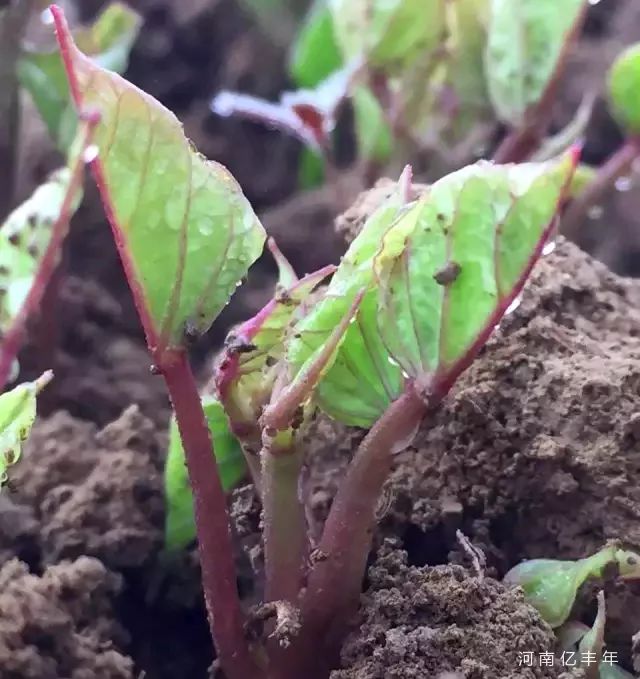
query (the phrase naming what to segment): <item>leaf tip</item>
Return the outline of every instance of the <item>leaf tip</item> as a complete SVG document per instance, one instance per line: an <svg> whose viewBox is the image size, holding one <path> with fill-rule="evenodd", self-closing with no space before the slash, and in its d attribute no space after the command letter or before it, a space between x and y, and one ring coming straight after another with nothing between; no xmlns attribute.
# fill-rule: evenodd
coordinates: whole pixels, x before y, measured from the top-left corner
<svg viewBox="0 0 640 679"><path fill-rule="evenodd" d="M39 393L53 380L54 374L52 370L46 370L40 377L36 379L35 383L36 393Z"/></svg>

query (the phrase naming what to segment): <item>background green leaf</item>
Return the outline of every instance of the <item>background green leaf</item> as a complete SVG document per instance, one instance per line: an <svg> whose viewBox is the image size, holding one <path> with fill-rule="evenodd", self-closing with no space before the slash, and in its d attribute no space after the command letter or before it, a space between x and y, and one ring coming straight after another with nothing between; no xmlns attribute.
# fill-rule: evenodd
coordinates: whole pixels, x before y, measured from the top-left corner
<svg viewBox="0 0 640 679"><path fill-rule="evenodd" d="M77 93L76 104L80 110L98 110L102 116L95 137L98 153L95 169L104 202L116 233L116 241L127 265L127 272L149 339L159 351L183 346L185 331L190 335L205 332L225 305L250 266L261 253L265 238L265 232L241 189L226 168L199 155L184 136L182 126L175 115L150 96L117 75L101 68L77 49L60 14L57 18L58 38L67 50L69 77Z"/></svg>
<svg viewBox="0 0 640 679"><path fill-rule="evenodd" d="M76 116L71 99L63 63L59 51L43 52L25 50L18 64L18 74L21 85L28 90L52 138L61 150L66 150L74 136L76 125ZM141 27L141 18L132 9L120 2L114 2L105 9L91 26L80 28L73 33L78 45L98 63L103 67L120 73L126 69L130 51Z"/></svg>
<svg viewBox="0 0 640 679"><path fill-rule="evenodd" d="M295 42L292 47L290 58L290 72L298 86L304 88L313 88L342 66L342 58L335 39L332 17L327 4L327 0L315 0L304 20Z"/></svg>
<svg viewBox="0 0 640 679"><path fill-rule="evenodd" d="M565 42L586 8L587 0L491 0L491 7L488 40L485 55L485 66L489 93L496 113L501 121L516 126L521 125L526 111L540 100L560 60Z"/></svg>
<svg viewBox="0 0 640 679"><path fill-rule="evenodd" d="M328 0L334 24L335 35L346 61L363 56L374 66L395 70L399 70L418 53L430 52L436 49L442 42L445 22L445 0L432 0L428 2L412 0Z"/></svg>
<svg viewBox="0 0 640 679"><path fill-rule="evenodd" d="M640 43L630 46L620 54L609 71L608 78L609 101L614 115L620 124L629 134L640 134Z"/></svg>
<svg viewBox="0 0 640 679"><path fill-rule="evenodd" d="M165 548L172 551L183 549L196 538L192 493L189 483L183 448L175 417L171 420L169 432L169 445L164 474L166 516L165 521ZM212 438L218 468L224 490L229 491L242 479L246 470L244 458L240 445L235 437L230 431L228 421L222 406L214 397L205 397L202 402Z"/></svg>
<svg viewBox="0 0 640 679"><path fill-rule="evenodd" d="M32 196L12 212L0 227L0 333L6 332L20 311L31 288L37 272L40 261L50 240L53 225L58 218L66 194L69 188L71 173L68 168L61 168L52 174L47 182L36 189ZM76 196L75 207L79 205L81 196Z"/></svg>

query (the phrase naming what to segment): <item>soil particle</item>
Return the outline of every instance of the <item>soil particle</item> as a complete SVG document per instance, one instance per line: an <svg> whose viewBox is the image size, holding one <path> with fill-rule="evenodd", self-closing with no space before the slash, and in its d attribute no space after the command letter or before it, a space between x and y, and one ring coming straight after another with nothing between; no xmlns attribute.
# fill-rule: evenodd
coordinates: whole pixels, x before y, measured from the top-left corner
<svg viewBox="0 0 640 679"><path fill-rule="evenodd" d="M0 675L5 679L133 679L133 663L117 649L127 641L125 634L112 617L110 598L119 591L121 585L119 577L111 573L96 559L82 557L74 561L65 561L50 567L40 576L31 574L25 564L16 559L6 562L0 571Z"/></svg>
<svg viewBox="0 0 640 679"><path fill-rule="evenodd" d="M345 643L342 653L342 669L331 673L331 679L403 679L440 676L449 672L462 679L516 678L527 679L559 676L558 667L532 667L518 666L519 653L533 652L535 657L540 653L553 651L555 640L552 630L526 602L520 589L507 589L493 579L473 577L461 566L416 567L407 565L407 554L399 550L385 548L381 556L369 570L370 587L361 599L361 626Z"/></svg>
<svg viewBox="0 0 640 679"><path fill-rule="evenodd" d="M12 497L18 503L32 507L40 523L41 556L45 563L53 563L62 558L74 558L84 554L98 557L111 569L141 567L160 546L163 511L160 448L153 424L133 405L117 420L98 432L92 424L72 419L67 413L59 413L37 422L26 445L23 457L13 473Z"/></svg>

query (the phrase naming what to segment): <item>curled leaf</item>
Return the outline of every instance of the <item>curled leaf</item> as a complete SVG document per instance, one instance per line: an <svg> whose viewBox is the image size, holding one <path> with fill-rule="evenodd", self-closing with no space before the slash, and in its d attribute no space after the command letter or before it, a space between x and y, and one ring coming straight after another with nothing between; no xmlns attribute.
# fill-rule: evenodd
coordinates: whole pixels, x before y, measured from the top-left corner
<svg viewBox="0 0 640 679"><path fill-rule="evenodd" d="M522 562L509 571L504 578L505 583L522 587L528 600L552 627L558 627L566 621L572 609L579 588L590 577L601 577L606 567L616 567L619 577L625 579L640 578L640 554L622 549L617 544L610 544L590 557L574 561L546 559L536 559Z"/></svg>
<svg viewBox="0 0 640 679"><path fill-rule="evenodd" d="M384 203L370 216L360 233L351 244L323 297L296 326L288 347L287 358L295 375L328 340L362 289L366 290L354 321L349 326L335 356L333 365L328 368L316 391L316 398L321 408L331 416L354 426L370 426L402 390L403 378L397 364L389 361L389 355L381 341L376 328L377 298L374 288L373 259L380 246L381 237L407 208L407 189L404 175Z"/></svg>
<svg viewBox="0 0 640 679"><path fill-rule="evenodd" d="M614 115L622 127L630 134L640 134L640 42L626 48L618 57L609 71L608 78L609 101Z"/></svg>
<svg viewBox="0 0 640 679"><path fill-rule="evenodd" d="M7 479L9 467L17 462L22 452L22 445L28 436L36 417L36 395L52 380L53 372L47 371L36 381L22 384L7 392L0 395L0 488Z"/></svg>
<svg viewBox="0 0 640 679"><path fill-rule="evenodd" d="M230 417L233 429L245 435L251 430L257 440L260 435L257 424L261 411L270 400L275 381L280 372L279 365L284 353L284 342L293 322L314 290L326 277L334 272L335 267L329 266L292 283L289 288L279 285L273 299L255 316L239 326L228 335L225 346L216 368L215 387ZM280 270L280 281L292 282L292 271L285 266L280 251L275 251Z"/></svg>
<svg viewBox="0 0 640 679"><path fill-rule="evenodd" d="M528 110L540 101L563 59L567 43L573 36L586 10L587 0L567 0L560 2L553 0L491 0L490 19L485 57L485 67L490 97L499 119L516 127L521 126Z"/></svg>
<svg viewBox="0 0 640 679"><path fill-rule="evenodd" d="M183 347L186 340L207 330L261 251L265 238L264 230L239 186L225 167L199 155L184 136L181 124L174 115L157 101L119 76L102 68L82 53L75 45L60 9L52 6L59 42L75 103L79 110L98 110L102 117L95 136L97 156L91 164L150 346L158 354Z"/></svg>
<svg viewBox="0 0 640 679"><path fill-rule="evenodd" d="M328 147L331 133L335 127L337 112L348 94L355 76L361 65L354 60L350 65L330 75L313 89L303 89L296 91L284 92L281 96L279 103L270 102L254 96L222 90L212 101L211 108L214 113L223 116L241 116L284 131L297 138L312 150L319 152Z"/></svg>
<svg viewBox="0 0 640 679"><path fill-rule="evenodd" d="M172 417L169 430L169 445L164 474L164 483L166 506L165 531L165 548L170 551L183 549L197 537L193 511L193 500L186 467L184 451L175 417ZM224 490L229 491L242 479L246 471L244 457L239 443L230 430L228 420L221 404L213 397L205 397L202 402L203 408L211 434L217 464Z"/></svg>

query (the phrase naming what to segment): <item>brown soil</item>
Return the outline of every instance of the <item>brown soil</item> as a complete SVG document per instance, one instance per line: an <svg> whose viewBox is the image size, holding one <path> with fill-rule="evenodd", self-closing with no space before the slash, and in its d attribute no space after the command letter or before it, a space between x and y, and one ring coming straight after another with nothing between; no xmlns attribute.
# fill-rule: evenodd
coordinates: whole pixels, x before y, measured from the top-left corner
<svg viewBox="0 0 640 679"><path fill-rule="evenodd" d="M525 601L521 590L508 590L495 580L472 575L460 566L417 567L408 565L406 552L385 546L384 552L369 570L370 588L362 598L361 618L358 629L345 643L342 654L343 669L331 673L331 679L405 679L427 677L439 678L452 677L475 679L492 679L514 677L525 679L558 677L559 667L519 667L519 655L530 651L536 655L553 650L555 637L552 631Z"/></svg>
<svg viewBox="0 0 640 679"><path fill-rule="evenodd" d="M111 601L121 586L121 579L108 571L100 561L85 556L73 561L63 561L46 569L42 576L31 574L25 564L15 559L6 562L0 570L0 665L3 679L134 679L133 665L130 659L120 653L114 645L125 640L126 635L114 618Z"/></svg>

